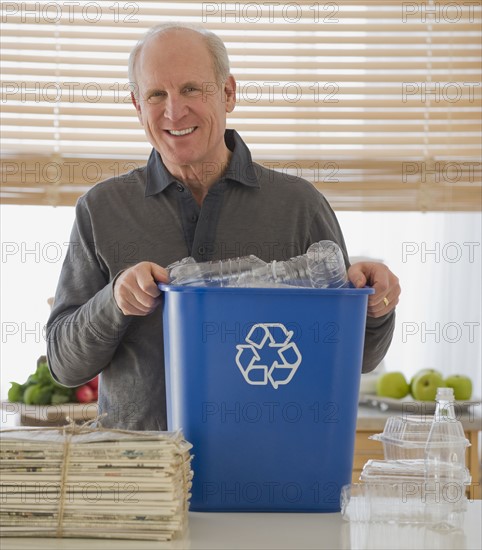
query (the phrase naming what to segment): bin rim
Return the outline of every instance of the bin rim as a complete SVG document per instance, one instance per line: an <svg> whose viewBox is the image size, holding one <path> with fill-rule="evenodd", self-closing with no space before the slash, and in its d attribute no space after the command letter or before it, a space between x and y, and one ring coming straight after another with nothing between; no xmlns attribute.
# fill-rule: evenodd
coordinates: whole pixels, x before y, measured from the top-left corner
<svg viewBox="0 0 482 550"><path fill-rule="evenodd" d="M273 295L278 294L285 294L320 295L326 296L330 295L341 296L339 295L351 296L370 295L375 293L375 290L371 287L353 288L355 287L330 288L280 287L210 287L192 286L174 285L158 283L158 287L161 291L166 292L199 293L214 293L237 294L269 294Z"/></svg>

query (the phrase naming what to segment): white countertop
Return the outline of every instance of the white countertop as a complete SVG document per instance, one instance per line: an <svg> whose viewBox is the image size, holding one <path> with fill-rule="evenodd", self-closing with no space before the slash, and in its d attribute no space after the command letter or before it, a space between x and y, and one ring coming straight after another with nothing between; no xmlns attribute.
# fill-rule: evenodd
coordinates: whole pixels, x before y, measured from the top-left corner
<svg viewBox="0 0 482 550"><path fill-rule="evenodd" d="M432 549L445 550L480 549L482 538L481 524L482 510L482 500L469 502L460 527L451 529L447 524L435 528L416 524L401 525L386 523L373 524L361 523L350 523L343 520L340 514L221 513L189 513L189 530L182 539L170 542L82 539L26 539L0 538L0 550L35 549L102 550L185 549L189 550L204 549L243 549L329 549L376 550Z"/></svg>

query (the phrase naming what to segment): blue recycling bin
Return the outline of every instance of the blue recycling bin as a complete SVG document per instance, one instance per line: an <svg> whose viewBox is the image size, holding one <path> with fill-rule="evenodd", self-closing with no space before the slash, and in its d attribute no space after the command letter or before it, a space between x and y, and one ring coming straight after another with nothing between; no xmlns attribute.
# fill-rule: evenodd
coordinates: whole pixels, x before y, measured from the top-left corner
<svg viewBox="0 0 482 550"><path fill-rule="evenodd" d="M335 512L340 510L339 499L342 486L351 480L358 399L368 295L373 289L237 288L187 287L160 285L165 294L163 310L168 422L168 430L182 429L187 440L192 443L194 477L190 510L196 511L262 511Z"/></svg>

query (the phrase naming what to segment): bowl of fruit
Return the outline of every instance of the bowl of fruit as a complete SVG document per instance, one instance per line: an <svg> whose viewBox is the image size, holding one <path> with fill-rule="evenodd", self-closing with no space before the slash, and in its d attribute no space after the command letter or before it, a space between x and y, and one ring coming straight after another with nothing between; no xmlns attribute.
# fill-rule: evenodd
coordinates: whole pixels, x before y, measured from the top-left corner
<svg viewBox="0 0 482 550"><path fill-rule="evenodd" d="M472 399L473 386L471 378L462 374L456 374L445 377L438 371L434 369L420 369L409 381L401 371L384 372L376 378L375 393L360 393L360 404L369 405L385 410L392 409L399 409L411 414L428 413L435 411L435 398L438 387L453 387L456 406L461 410L466 410L471 406L480 405L480 399Z"/></svg>
<svg viewBox="0 0 482 550"><path fill-rule="evenodd" d="M99 377L94 378L85 384L77 387L66 387L55 381L50 372L46 357L42 355L38 360L35 372L31 374L23 384L16 382L11 382L11 386L8 392L8 400L2 402L3 418L8 423L9 414L13 417L20 415L20 424L25 425L37 425L41 426L52 425L63 425L72 421L83 422L96 418L98 414L97 402Z"/></svg>

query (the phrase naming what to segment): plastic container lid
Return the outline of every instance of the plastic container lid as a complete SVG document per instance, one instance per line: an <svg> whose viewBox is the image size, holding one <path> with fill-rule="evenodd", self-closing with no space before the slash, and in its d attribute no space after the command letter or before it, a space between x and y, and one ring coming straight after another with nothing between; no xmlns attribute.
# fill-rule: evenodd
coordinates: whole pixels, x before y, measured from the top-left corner
<svg viewBox="0 0 482 550"><path fill-rule="evenodd" d="M375 440L388 444L409 449L417 448L420 449L425 449L430 431L433 423L431 417L426 420L417 416L410 416L406 417L392 416L387 419L383 433L370 436L369 438ZM444 434L439 434L437 439L431 441L431 445L436 447L445 448L448 444L453 445L458 445L466 447L470 446L470 442L466 439L461 422L447 422L447 429Z"/></svg>

